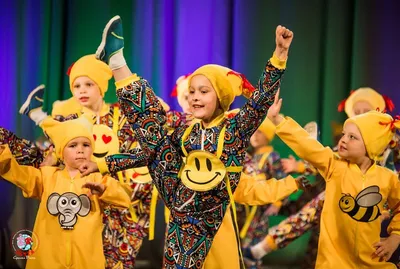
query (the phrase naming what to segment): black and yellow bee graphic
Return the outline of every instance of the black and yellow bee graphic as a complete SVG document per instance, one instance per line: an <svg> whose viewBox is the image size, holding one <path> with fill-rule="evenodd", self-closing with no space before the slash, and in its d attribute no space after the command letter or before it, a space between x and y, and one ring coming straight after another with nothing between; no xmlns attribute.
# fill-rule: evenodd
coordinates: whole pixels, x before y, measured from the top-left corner
<svg viewBox="0 0 400 269"><path fill-rule="evenodd" d="M379 207L377 205L382 201L382 196L379 192L379 186L373 185L375 186L370 186L364 189L359 193L355 199L349 194L344 194L341 198L339 202L339 206L342 211L346 213L356 221L365 222L370 222L375 220L381 215Z"/></svg>

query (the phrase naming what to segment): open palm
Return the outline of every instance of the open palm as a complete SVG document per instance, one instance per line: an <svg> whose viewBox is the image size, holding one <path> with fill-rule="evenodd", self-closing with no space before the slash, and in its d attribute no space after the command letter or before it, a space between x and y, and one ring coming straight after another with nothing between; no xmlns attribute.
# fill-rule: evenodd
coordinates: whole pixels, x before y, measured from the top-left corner
<svg viewBox="0 0 400 269"><path fill-rule="evenodd" d="M279 115L282 105L282 100L283 99L279 98L280 90L278 90L275 96L275 98L274 102L271 106L268 111L267 116L275 125L277 125L279 124L282 117Z"/></svg>

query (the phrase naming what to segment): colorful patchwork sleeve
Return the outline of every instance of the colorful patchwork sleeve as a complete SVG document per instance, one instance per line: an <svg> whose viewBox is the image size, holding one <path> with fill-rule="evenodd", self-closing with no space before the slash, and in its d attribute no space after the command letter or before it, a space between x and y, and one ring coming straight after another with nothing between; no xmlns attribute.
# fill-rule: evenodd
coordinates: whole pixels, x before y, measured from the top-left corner
<svg viewBox="0 0 400 269"><path fill-rule="evenodd" d="M149 83L145 79L139 78L136 74L116 83L118 101L123 112L134 131L143 153L141 159L147 158L148 166L153 182L156 186L167 207L171 207L175 188L179 182L178 175L181 166L182 160L180 156L172 146L167 135L167 131L164 127L166 120L166 114L160 102L154 93ZM129 164L136 163L135 167L142 167L144 163L139 161L137 155L135 162L134 157L129 160L123 159Z"/></svg>
<svg viewBox="0 0 400 269"><path fill-rule="evenodd" d="M43 182L41 170L30 166L19 165L13 156L8 146L9 145L0 145L0 176L18 187L22 190L25 197L37 198L40 199L42 195L43 191Z"/></svg>
<svg viewBox="0 0 400 269"><path fill-rule="evenodd" d="M132 168L145 167L149 165L149 157L146 152L136 148L129 150L129 153L121 153L107 156L104 158L105 164L104 166L102 159L98 162L99 169L102 174L109 173L114 175L118 172L126 170Z"/></svg>
<svg viewBox="0 0 400 269"><path fill-rule="evenodd" d="M174 111L169 111L167 112L166 113L167 119L166 124L167 128L174 129L175 129L181 126L185 126L187 122L187 114L182 112Z"/></svg>
<svg viewBox="0 0 400 269"><path fill-rule="evenodd" d="M279 179L283 178L287 176L285 172L283 172L283 168L281 163L281 159L279 153L275 152L271 152L266 161L264 167L264 171L270 176L266 178L274 178Z"/></svg>
<svg viewBox="0 0 400 269"><path fill-rule="evenodd" d="M25 139L20 138L10 131L0 127L0 144L8 145L11 152L18 164L23 165L32 166L38 168L43 161L45 156L45 152L41 150L33 143Z"/></svg>
<svg viewBox="0 0 400 269"><path fill-rule="evenodd" d="M323 206L323 203L325 192L322 192L308 203L297 213L289 217L285 220L280 223L276 226L270 228L267 238L272 239L273 244L268 244L274 249L279 248L283 248L311 229L318 226ZM271 242L271 240L267 240L267 242Z"/></svg>
<svg viewBox="0 0 400 269"><path fill-rule="evenodd" d="M286 62L282 62L274 55L267 63L262 73L257 86L251 97L240 110L235 117L230 120L236 122L242 141L248 141L253 133L255 132L262 122L267 114L268 108L273 104L275 95L281 84L281 80L285 71L284 66Z"/></svg>

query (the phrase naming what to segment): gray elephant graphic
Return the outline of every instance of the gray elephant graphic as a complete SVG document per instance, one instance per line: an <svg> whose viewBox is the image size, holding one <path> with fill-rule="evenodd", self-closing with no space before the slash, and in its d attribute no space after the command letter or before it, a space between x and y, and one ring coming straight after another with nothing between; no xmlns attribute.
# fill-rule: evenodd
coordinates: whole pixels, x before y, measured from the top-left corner
<svg viewBox="0 0 400 269"><path fill-rule="evenodd" d="M66 192L61 195L57 193L53 193L48 197L47 204L47 209L50 214L56 216L58 215L58 219L62 229L73 229L77 221L77 215L84 217L88 215L91 209L91 203L89 198L87 195L83 194L79 196L77 194L70 192Z"/></svg>

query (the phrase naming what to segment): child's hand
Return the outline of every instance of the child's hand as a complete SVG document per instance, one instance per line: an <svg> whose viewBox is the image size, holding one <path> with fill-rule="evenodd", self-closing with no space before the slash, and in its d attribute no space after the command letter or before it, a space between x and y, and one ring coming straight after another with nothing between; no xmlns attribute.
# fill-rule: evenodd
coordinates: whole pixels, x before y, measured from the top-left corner
<svg viewBox="0 0 400 269"><path fill-rule="evenodd" d="M190 126L194 117L192 113L185 113L184 116L185 114L185 119L186 121L185 125L188 126Z"/></svg>
<svg viewBox="0 0 400 269"><path fill-rule="evenodd" d="M82 188L86 188L90 189L91 196L92 195L96 195L101 196L104 192L106 188L104 184L100 183L92 182L86 182L82 187Z"/></svg>
<svg viewBox="0 0 400 269"><path fill-rule="evenodd" d="M311 188L312 185L311 184L308 179L304 176L299 176L301 177L296 178L296 183L298 187L298 189L300 189L304 191L306 191Z"/></svg>
<svg viewBox="0 0 400 269"><path fill-rule="evenodd" d="M283 117L279 115L281 109L282 103L282 99L279 98L280 88L276 93L273 105L268 109L267 116L275 125L278 125L283 119Z"/></svg>
<svg viewBox="0 0 400 269"><path fill-rule="evenodd" d="M287 174L295 172L298 172L298 163L295 158L291 155L289 155L289 158L283 158L281 159L281 163L283 170L283 172Z"/></svg>
<svg viewBox="0 0 400 269"><path fill-rule="evenodd" d="M79 167L79 171L80 171L82 176L86 176L92 173L99 172L99 169L97 163L92 161L89 161L84 164L83 164Z"/></svg>
<svg viewBox="0 0 400 269"><path fill-rule="evenodd" d="M371 256L372 259L379 257L379 261L388 261L394 252L398 247L400 242L400 236L396 234L392 234L387 238L383 238L382 241L373 244L373 247L377 249L376 250Z"/></svg>
<svg viewBox="0 0 400 269"><path fill-rule="evenodd" d="M281 207L279 206L277 206L273 204L271 204L267 209L265 212L266 215L269 216L276 216L279 212Z"/></svg>
<svg viewBox="0 0 400 269"><path fill-rule="evenodd" d="M293 39L293 32L288 29L287 28L280 25L276 27L276 48L274 53L281 61L287 60L289 48Z"/></svg>
<svg viewBox="0 0 400 269"><path fill-rule="evenodd" d="M47 166L53 166L57 165L57 159L54 153L54 147L52 144L49 148L48 154L47 155L43 161L40 165L40 167Z"/></svg>

